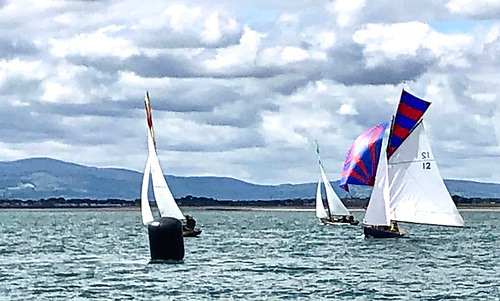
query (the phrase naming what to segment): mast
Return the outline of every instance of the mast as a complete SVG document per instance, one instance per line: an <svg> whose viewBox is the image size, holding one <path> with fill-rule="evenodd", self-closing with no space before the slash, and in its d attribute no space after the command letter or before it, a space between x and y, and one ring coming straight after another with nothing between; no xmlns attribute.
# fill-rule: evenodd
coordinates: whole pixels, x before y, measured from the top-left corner
<svg viewBox="0 0 500 301"><path fill-rule="evenodd" d="M394 122L395 116L393 115L391 119L391 124L389 134L388 141L386 147L386 156L389 157L389 148L388 150L390 143L391 145L391 140L392 136L391 133L393 132Z"/></svg>
<svg viewBox="0 0 500 301"><path fill-rule="evenodd" d="M147 169L149 168L154 195L161 217L172 217L183 221L185 218L177 204L167 184L162 170L159 161L156 149L156 143L154 133L150 101L148 92L146 92L145 99L145 105L148 128L148 148L149 152Z"/></svg>

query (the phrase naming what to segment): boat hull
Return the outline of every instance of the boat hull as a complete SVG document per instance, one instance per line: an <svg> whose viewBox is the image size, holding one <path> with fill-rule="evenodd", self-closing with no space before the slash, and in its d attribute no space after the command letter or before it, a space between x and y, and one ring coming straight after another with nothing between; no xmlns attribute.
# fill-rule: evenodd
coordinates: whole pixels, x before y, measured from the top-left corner
<svg viewBox="0 0 500 301"><path fill-rule="evenodd" d="M320 219L323 224L328 225L358 225L359 223L359 221L355 220L349 222L349 221L334 220L328 219Z"/></svg>
<svg viewBox="0 0 500 301"><path fill-rule="evenodd" d="M183 237L196 237L201 234L202 230L198 229L186 230L188 229L183 229Z"/></svg>
<svg viewBox="0 0 500 301"><path fill-rule="evenodd" d="M364 226L364 233L365 237L376 238L395 238L404 236L404 234L400 232L373 228Z"/></svg>

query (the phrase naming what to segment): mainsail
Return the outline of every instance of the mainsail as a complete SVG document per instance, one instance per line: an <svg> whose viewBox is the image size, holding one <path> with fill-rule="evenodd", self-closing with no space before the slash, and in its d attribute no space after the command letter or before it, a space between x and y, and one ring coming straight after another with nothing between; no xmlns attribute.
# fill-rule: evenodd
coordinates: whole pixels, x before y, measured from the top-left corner
<svg viewBox="0 0 500 301"><path fill-rule="evenodd" d="M143 224L146 225L154 220L150 206L148 196L148 192L150 176L150 161L148 156L148 159L146 163L146 166L144 171L142 184L141 199L141 212Z"/></svg>
<svg viewBox="0 0 500 301"><path fill-rule="evenodd" d="M172 217L183 221L185 218L175 201L169 188L166 182L157 156L152 119L149 97L148 93L146 91L145 101L145 105L148 124L148 157L143 180L143 184L141 196L141 208L143 219L143 223L146 224L152 217L151 211L147 197L147 195L149 184L149 174L151 174L151 180L155 199L161 217Z"/></svg>
<svg viewBox="0 0 500 301"><path fill-rule="evenodd" d="M390 196L387 157L385 152L380 152L380 157L375 178L375 182L368 205L364 219L364 224L368 225L385 226L390 226L389 206Z"/></svg>
<svg viewBox="0 0 500 301"><path fill-rule="evenodd" d="M316 140L316 150L318 157L318 161L320 169L320 174L321 176L318 182L316 200L316 214L318 218L330 218L335 215L342 216L350 216L351 214L334 191L329 180L328 179L324 170L320 155L319 146ZM328 210L328 214L323 205L321 193L321 182L323 182L325 188Z"/></svg>
<svg viewBox="0 0 500 301"><path fill-rule="evenodd" d="M390 206L391 210L390 214L393 220L405 222L453 226L464 226L464 221L457 209L444 183L440 174L427 138L424 125L422 120L413 130L410 134L400 146L393 154L389 160L390 198Z"/></svg>
<svg viewBox="0 0 500 301"><path fill-rule="evenodd" d="M317 218L322 219L328 218L328 215L324 207L321 192L321 179L319 179L317 187L316 200L316 214Z"/></svg>
<svg viewBox="0 0 500 301"><path fill-rule="evenodd" d="M320 162L320 166L321 178L325 187L326 194L328 207L329 207L329 211L331 216L338 215L347 216L351 215L351 214L341 201L340 199L334 191L324 171L322 164Z"/></svg>

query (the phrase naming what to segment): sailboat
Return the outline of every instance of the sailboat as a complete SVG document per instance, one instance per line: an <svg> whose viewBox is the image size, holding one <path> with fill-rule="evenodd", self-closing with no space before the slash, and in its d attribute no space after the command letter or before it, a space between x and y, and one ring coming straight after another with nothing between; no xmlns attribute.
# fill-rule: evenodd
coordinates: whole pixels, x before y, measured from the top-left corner
<svg viewBox="0 0 500 301"><path fill-rule="evenodd" d="M156 144L153 126L149 95L146 91L145 100L145 105L148 128L148 156L143 176L141 195L141 212L143 224L147 225L154 222L154 219L150 205L148 195L150 180L151 176L152 188L155 201L157 205L160 217L171 217L180 220L183 224L183 237L192 237L197 236L201 233L200 229L195 228L194 219L188 215L184 215L176 203L164 177L159 161L156 150Z"/></svg>
<svg viewBox="0 0 500 301"><path fill-rule="evenodd" d="M319 147L316 142L316 150L318 155L318 159L320 171L320 178L317 185L316 202L316 216L321 220L323 224L338 225L357 225L360 221L355 220L353 216L341 201L333 189L330 182L327 177L319 154ZM327 200L326 204L323 203L322 192L321 193L323 183Z"/></svg>
<svg viewBox="0 0 500 301"><path fill-rule="evenodd" d="M370 159L374 158L373 154L377 154L376 171L372 176L373 180L364 183L374 186L365 215L364 224L364 237L386 238L404 236L403 232L399 230L397 222L460 227L464 228L465 224L448 191L440 174L426 135L424 123L422 117L431 103L414 96L403 90L396 114L393 119L386 151L381 151L383 135L387 124L381 124L365 132L356 140L351 148L356 150L348 154L341 181L342 187L346 188L348 184L360 184L359 170L368 162L366 153L371 153Z"/></svg>

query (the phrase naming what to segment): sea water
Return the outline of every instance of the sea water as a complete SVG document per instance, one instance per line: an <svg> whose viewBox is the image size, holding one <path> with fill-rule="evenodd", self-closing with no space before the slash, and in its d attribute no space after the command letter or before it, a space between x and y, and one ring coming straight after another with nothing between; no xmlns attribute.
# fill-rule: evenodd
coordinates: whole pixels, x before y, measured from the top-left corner
<svg viewBox="0 0 500 301"><path fill-rule="evenodd" d="M27 210L0 210L0 300L346 300L500 300L500 211L466 211L461 213L470 228L466 229L416 225L400 225L408 232L404 239L363 239L361 226L323 226L318 222L313 211L205 211L186 208L185 212L194 215L203 233L197 238L185 238L185 261L177 264L150 264L147 230L141 223L139 211ZM364 212L354 212L357 218L362 219Z"/></svg>

